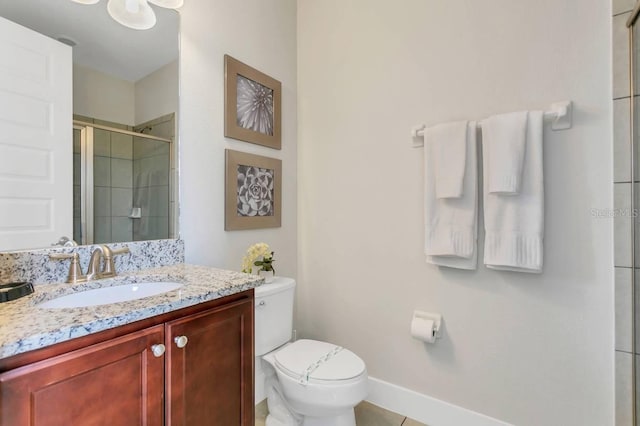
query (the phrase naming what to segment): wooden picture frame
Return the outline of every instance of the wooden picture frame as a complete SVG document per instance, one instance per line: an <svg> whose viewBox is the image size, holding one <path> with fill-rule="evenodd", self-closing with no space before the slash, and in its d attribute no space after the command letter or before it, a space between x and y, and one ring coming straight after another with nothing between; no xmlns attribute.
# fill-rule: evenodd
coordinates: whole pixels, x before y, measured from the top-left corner
<svg viewBox="0 0 640 426"><path fill-rule="evenodd" d="M225 154L225 231L278 227L281 226L282 160L226 149Z"/></svg>
<svg viewBox="0 0 640 426"><path fill-rule="evenodd" d="M276 149L281 149L281 83L265 74L225 54L224 58L225 68L225 105L224 136Z"/></svg>

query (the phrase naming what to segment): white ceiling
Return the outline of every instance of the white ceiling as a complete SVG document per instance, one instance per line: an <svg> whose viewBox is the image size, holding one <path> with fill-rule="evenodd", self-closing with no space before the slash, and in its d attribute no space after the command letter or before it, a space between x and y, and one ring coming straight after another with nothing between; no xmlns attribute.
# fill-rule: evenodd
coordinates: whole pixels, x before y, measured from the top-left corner
<svg viewBox="0 0 640 426"><path fill-rule="evenodd" d="M55 39L62 37L73 39L77 44L73 49L73 62L128 81L134 82L178 58L178 43L179 17L176 11L151 5L157 15L157 24L150 30L140 31L127 28L117 23L108 15L106 5L108 0L102 0L94 5L84 5L67 0L1 0L0 5L0 16L4 17Z"/></svg>

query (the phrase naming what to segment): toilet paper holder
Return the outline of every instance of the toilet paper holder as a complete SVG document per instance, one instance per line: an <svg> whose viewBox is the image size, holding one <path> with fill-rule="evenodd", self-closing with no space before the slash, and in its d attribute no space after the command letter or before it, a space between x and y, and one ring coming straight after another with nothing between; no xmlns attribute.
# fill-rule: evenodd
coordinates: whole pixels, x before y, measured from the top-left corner
<svg viewBox="0 0 640 426"><path fill-rule="evenodd" d="M420 318L428 320L432 320L434 323L434 334L436 338L441 338L441 333L442 315L440 314L427 312L418 310L414 310L413 318Z"/></svg>

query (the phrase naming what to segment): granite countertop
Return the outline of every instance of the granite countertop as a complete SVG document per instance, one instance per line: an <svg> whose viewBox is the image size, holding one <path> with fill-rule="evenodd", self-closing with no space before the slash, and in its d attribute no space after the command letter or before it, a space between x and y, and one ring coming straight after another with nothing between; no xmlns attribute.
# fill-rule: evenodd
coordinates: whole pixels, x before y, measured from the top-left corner
<svg viewBox="0 0 640 426"><path fill-rule="evenodd" d="M0 304L0 359L133 322L244 291L256 287L264 282L263 278L242 273L217 269L209 267L184 264L178 264L123 274L117 277L78 284L59 283L37 285L33 294L14 301ZM60 296L90 289L140 282L159 282L168 281L183 283L181 288L158 295L131 301L98 306L75 308L52 309L38 308L37 304Z"/></svg>

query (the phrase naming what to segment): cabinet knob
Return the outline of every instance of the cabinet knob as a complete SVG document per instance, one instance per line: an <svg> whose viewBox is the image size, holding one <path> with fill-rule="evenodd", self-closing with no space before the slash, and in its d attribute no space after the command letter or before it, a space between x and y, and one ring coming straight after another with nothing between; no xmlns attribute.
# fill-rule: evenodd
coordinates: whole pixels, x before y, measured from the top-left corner
<svg viewBox="0 0 640 426"><path fill-rule="evenodd" d="M161 357L165 352L165 345L163 344L155 344L151 346L151 350L154 356L157 357Z"/></svg>
<svg viewBox="0 0 640 426"><path fill-rule="evenodd" d="M174 342L175 342L178 348L183 348L187 345L188 341L188 340L187 336L183 336L178 336L174 338Z"/></svg>

